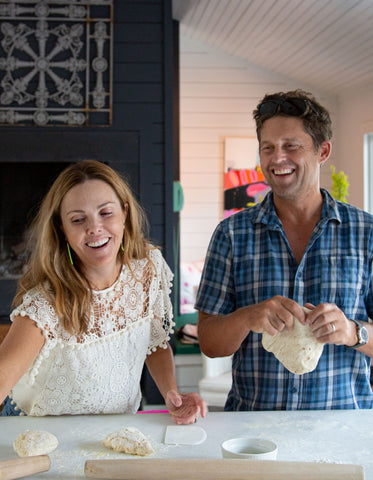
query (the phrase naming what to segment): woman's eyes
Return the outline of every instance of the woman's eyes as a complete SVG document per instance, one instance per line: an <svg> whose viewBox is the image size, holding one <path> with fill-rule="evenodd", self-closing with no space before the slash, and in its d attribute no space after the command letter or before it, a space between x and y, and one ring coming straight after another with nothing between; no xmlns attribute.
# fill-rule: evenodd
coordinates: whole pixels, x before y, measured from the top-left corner
<svg viewBox="0 0 373 480"><path fill-rule="evenodd" d="M77 217L79 218L74 218L70 221L74 224L78 224L83 223L86 219L86 217ZM108 217L112 215L114 213L110 210L111 211L105 211L107 210L100 212L100 216L104 217Z"/></svg>

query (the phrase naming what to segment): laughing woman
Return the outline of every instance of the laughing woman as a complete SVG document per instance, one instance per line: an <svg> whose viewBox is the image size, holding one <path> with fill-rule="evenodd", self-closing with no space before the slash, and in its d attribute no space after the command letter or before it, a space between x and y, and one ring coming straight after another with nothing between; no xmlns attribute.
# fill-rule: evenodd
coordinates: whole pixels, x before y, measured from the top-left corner
<svg viewBox="0 0 373 480"><path fill-rule="evenodd" d="M173 326L170 293L172 274L158 249L152 246L144 236L145 217L128 186L113 169L100 162L87 160L69 166L59 175L46 196L31 229L32 254L27 270L20 280L11 315L12 325L0 348L0 403L5 399L2 415L17 415L24 414L33 416L79 414L136 413L141 401L140 378L145 363L164 398L166 406L177 423L192 423L207 412L205 403L197 393L183 394L178 393L175 379L173 357L168 341Z"/></svg>

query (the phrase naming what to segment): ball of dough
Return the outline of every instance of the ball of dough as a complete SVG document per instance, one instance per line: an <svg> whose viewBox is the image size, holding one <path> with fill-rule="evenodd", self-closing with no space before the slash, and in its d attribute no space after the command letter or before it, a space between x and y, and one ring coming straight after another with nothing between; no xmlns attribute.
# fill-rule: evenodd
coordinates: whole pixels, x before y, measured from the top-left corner
<svg viewBox="0 0 373 480"><path fill-rule="evenodd" d="M20 457L24 457L42 455L48 454L56 449L58 445L58 441L56 437L52 434L46 431L27 430L22 433L18 435L13 445L15 451Z"/></svg>
<svg viewBox="0 0 373 480"><path fill-rule="evenodd" d="M313 371L316 367L323 350L323 344L318 342L309 326L301 324L294 316L294 326L292 330L284 330L272 336L265 331L262 336L262 345L267 351L272 352L279 361L291 372L295 374L304 374ZM304 307L306 313L311 311Z"/></svg>
<svg viewBox="0 0 373 480"><path fill-rule="evenodd" d="M112 449L117 452L127 453L132 455L145 456L152 454L154 451L148 439L135 427L127 427L114 432L110 434L104 439L103 444L107 447Z"/></svg>

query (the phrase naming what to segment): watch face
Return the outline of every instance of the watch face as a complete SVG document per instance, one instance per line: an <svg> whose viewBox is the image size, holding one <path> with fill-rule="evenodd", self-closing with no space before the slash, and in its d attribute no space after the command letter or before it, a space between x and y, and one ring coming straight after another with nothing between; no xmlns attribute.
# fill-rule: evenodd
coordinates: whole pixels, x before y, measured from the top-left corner
<svg viewBox="0 0 373 480"><path fill-rule="evenodd" d="M361 344L366 344L369 338L369 335L367 329L365 327L361 327L359 330L360 336L360 340L359 338Z"/></svg>

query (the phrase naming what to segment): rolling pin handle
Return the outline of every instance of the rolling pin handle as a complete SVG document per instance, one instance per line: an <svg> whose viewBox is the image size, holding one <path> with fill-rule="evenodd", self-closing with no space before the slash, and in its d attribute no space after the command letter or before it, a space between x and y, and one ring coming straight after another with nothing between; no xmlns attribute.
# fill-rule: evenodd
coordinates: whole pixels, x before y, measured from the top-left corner
<svg viewBox="0 0 373 480"><path fill-rule="evenodd" d="M28 476L37 473L48 471L50 468L50 459L48 455L41 455L37 456L27 457L0 461L0 480L13 480Z"/></svg>

